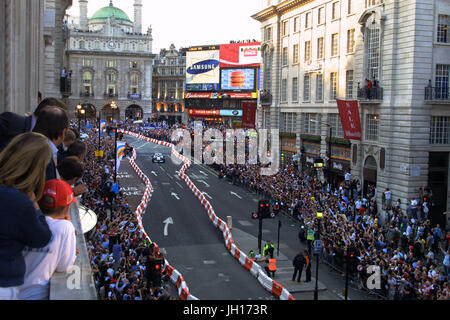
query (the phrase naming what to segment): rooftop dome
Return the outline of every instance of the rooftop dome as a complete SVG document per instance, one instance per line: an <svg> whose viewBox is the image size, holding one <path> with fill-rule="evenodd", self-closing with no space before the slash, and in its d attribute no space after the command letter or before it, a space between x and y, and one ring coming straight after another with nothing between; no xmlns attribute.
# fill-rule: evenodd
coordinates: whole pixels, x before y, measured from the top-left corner
<svg viewBox="0 0 450 320"><path fill-rule="evenodd" d="M113 16L116 20L120 20L124 21L131 22L131 21L127 14L122 10L116 7L114 7L111 0L109 6L100 9L88 20L105 20Z"/></svg>

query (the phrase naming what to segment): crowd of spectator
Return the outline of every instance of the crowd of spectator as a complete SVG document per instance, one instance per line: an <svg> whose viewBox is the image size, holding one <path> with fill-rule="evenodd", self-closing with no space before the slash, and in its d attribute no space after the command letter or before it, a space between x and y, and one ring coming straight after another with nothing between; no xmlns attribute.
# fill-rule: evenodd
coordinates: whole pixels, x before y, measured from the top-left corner
<svg viewBox="0 0 450 320"><path fill-rule="evenodd" d="M146 272L146 262L152 257L162 257L151 242L145 239L126 197L119 189L112 193L115 151L113 137L102 137L102 147L105 151L103 158L94 158L94 151L99 147L93 144L98 133L88 130L82 135L70 121L66 105L58 99L46 98L40 102L32 114L23 115L7 112L0 114L0 204L2 211L0 218L0 299L21 299L34 300L49 299L49 282L54 272L64 272L72 266L79 251L76 247L75 232L69 211L75 195L79 197L78 201L98 214L98 223L94 230L87 235L88 250L100 299L119 300L172 299L168 285L149 282ZM86 140L79 138L88 135Z"/></svg>
<svg viewBox="0 0 450 320"><path fill-rule="evenodd" d="M104 135L101 142L104 153L103 159L96 158L94 151L98 149L96 138L98 134L93 131L85 131L90 137L86 139L87 151L84 162L86 167L83 180L88 188L81 198L81 203L92 210L97 214L98 221L96 226L86 237L88 250L94 277L100 299L115 300L161 300L174 299L170 294L170 288L166 283L160 286L149 283L146 276L146 262L152 257L160 257L160 253L154 250L154 245L146 239L143 233L139 228L137 219L134 213L135 208L131 208L125 194L120 190L116 193L112 191L114 182L114 138Z"/></svg>
<svg viewBox="0 0 450 320"><path fill-rule="evenodd" d="M377 189L373 187L369 188L366 194L362 194L359 181L348 179L336 186L321 181L313 170L299 172L296 165L290 164L280 168L274 176L260 175L260 165L248 164L242 165L232 164L212 165L218 172L219 178L226 178L233 182L276 202L289 214L299 221L300 227L299 236L311 250L311 243L305 239L308 228L318 232L318 223L321 223L320 236L324 243L324 259L344 271L346 253L351 246L357 253L357 263L350 267L350 271L355 280L365 287L367 279L371 275L366 272L369 266L375 266L380 275L379 289L374 290L379 294L389 299L449 300L450 252L450 231L446 235L439 224L432 226L428 215L430 203L423 200L432 195L432 191L425 188L418 190L417 197L406 199L406 210L401 210L401 199L393 202L392 193L388 188L381 193L382 209L377 206ZM161 140L170 141L172 132L177 128L165 126L155 130L132 127L128 129L141 131L144 135ZM323 218L319 220L315 217L317 212L324 212ZM193 123L185 127L192 133Z"/></svg>

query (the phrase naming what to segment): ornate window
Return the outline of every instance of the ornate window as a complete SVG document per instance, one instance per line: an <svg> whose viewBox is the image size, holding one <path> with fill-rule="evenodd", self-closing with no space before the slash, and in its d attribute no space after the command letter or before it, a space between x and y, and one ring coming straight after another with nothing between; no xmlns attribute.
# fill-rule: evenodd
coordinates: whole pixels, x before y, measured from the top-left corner
<svg viewBox="0 0 450 320"><path fill-rule="evenodd" d="M82 74L82 82L83 94L86 95L92 95L92 82L93 76L92 72L88 71L84 71Z"/></svg>
<svg viewBox="0 0 450 320"><path fill-rule="evenodd" d="M135 94L139 93L139 74L135 72L133 72L130 77L130 94Z"/></svg>
<svg viewBox="0 0 450 320"><path fill-rule="evenodd" d="M116 87L117 77L117 73L113 71L108 71L106 74L106 86L107 94L111 96L116 94Z"/></svg>
<svg viewBox="0 0 450 320"><path fill-rule="evenodd" d="M377 141L378 141L379 118L379 116L375 114L368 114L366 117L366 140Z"/></svg>
<svg viewBox="0 0 450 320"><path fill-rule="evenodd" d="M448 43L450 42L450 38L449 33L450 35L449 29L448 31L450 24L450 15L441 15L441 13L438 17L437 34L437 42L442 43Z"/></svg>

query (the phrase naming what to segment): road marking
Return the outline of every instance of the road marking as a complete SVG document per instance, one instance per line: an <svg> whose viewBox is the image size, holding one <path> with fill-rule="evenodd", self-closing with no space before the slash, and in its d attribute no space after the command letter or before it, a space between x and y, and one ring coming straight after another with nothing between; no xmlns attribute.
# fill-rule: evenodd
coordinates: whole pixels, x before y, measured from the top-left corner
<svg viewBox="0 0 450 320"><path fill-rule="evenodd" d="M205 184L206 187L210 187L210 185L203 180L197 180L197 181L202 183Z"/></svg>
<svg viewBox="0 0 450 320"><path fill-rule="evenodd" d="M156 177L157 175L155 171L151 171L151 174L155 175Z"/></svg>
<svg viewBox="0 0 450 320"><path fill-rule="evenodd" d="M168 228L169 224L173 224L174 223L172 218L170 217L163 221L164 225L165 223L164 230L164 236L168 236Z"/></svg>
<svg viewBox="0 0 450 320"><path fill-rule="evenodd" d="M171 196L174 196L177 200L181 200L180 199L176 193L173 192L172 191Z"/></svg>
<svg viewBox="0 0 450 320"><path fill-rule="evenodd" d="M147 142L142 145L138 147L136 147L136 149L140 149L149 143Z"/></svg>
<svg viewBox="0 0 450 320"><path fill-rule="evenodd" d="M183 186L177 182L175 183L181 188L183 188Z"/></svg>
<svg viewBox="0 0 450 320"><path fill-rule="evenodd" d="M210 199L212 199L212 198L208 193L204 192L201 193Z"/></svg>
<svg viewBox="0 0 450 320"><path fill-rule="evenodd" d="M203 260L204 265L205 264L210 264L208 265L215 264L216 264L216 261L214 260Z"/></svg>
<svg viewBox="0 0 450 320"><path fill-rule="evenodd" d="M199 172L206 176L208 175L204 172L200 170L199 171Z"/></svg>
<svg viewBox="0 0 450 320"><path fill-rule="evenodd" d="M243 198L234 192L230 191L230 194L233 195L234 195L240 199L241 199Z"/></svg>
<svg viewBox="0 0 450 320"><path fill-rule="evenodd" d="M251 226L254 225L250 222L246 220L238 220L239 223L243 226Z"/></svg>
<svg viewBox="0 0 450 320"><path fill-rule="evenodd" d="M165 172L168 177L173 180L173 178L169 173Z"/></svg>

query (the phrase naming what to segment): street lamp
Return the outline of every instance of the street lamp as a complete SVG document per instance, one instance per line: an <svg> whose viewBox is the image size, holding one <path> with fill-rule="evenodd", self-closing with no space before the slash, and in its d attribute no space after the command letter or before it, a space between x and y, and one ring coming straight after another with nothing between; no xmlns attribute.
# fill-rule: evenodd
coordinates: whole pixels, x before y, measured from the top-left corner
<svg viewBox="0 0 450 320"><path fill-rule="evenodd" d="M78 104L76 108L77 108L78 125L78 130L80 133L80 119L81 111L82 107L81 104Z"/></svg>
<svg viewBox="0 0 450 320"><path fill-rule="evenodd" d="M329 171L331 167L331 145L332 131L332 127L330 124L320 121L314 119L310 119L310 122L317 123L328 126L329 130L329 137L327 147L327 155L328 159L327 162L327 167L326 165L328 172L327 177L328 183L329 181Z"/></svg>
<svg viewBox="0 0 450 320"><path fill-rule="evenodd" d="M84 118L85 124L84 124L86 127L86 111L84 108L80 110L81 115L85 117Z"/></svg>
<svg viewBox="0 0 450 320"><path fill-rule="evenodd" d="M319 263L319 253L315 253L316 257L316 274L315 278L316 278L315 282L314 299L314 300L318 300L318 283ZM322 242L320 240L321 224L321 220L323 217L323 212L317 212L316 215L316 221L318 224L318 231L316 234L316 239L315 244L317 245L318 242Z"/></svg>

